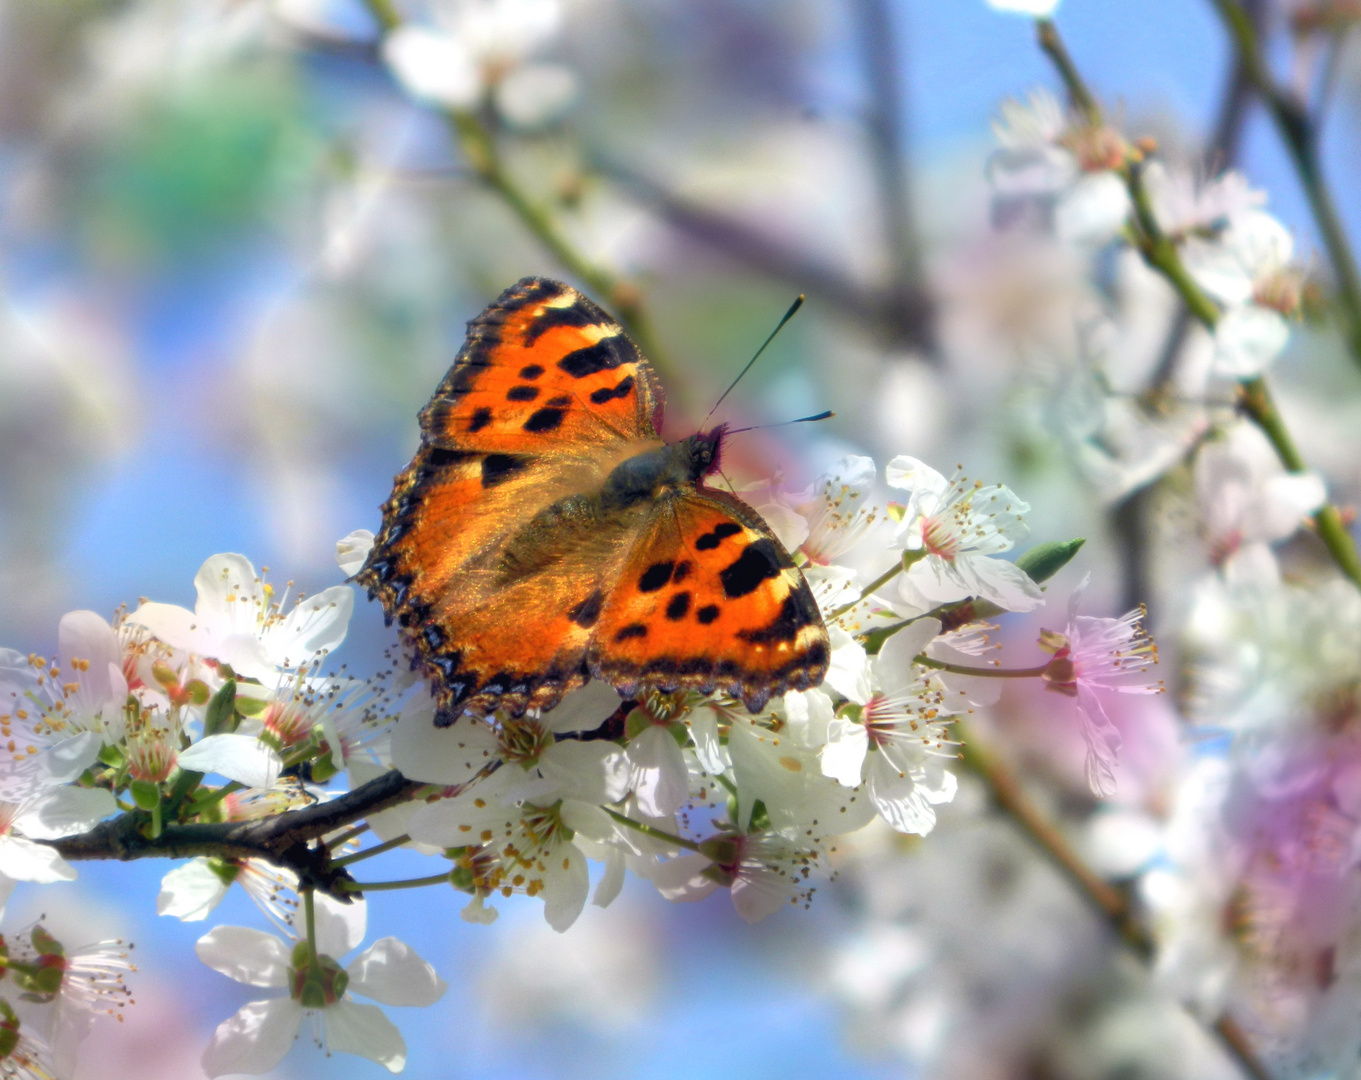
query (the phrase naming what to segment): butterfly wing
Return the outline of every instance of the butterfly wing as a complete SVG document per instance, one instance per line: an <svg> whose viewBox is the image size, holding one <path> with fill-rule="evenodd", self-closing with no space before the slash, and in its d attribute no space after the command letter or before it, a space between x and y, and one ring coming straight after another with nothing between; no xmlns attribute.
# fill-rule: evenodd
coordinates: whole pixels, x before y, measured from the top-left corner
<svg viewBox="0 0 1361 1080"><path fill-rule="evenodd" d="M471 323L462 351L420 417L422 444L410 465L397 476L374 547L356 578L402 627L420 666L439 687L442 722L451 722L456 712L500 703L518 711L528 706L549 707L567 690L584 682L591 607L582 608L627 550L634 535L629 525L600 529L572 511L571 496L597 488L614 465L646 447L661 445L656 433L662 398L657 378L632 342L605 312L565 284L528 277L507 290Z"/></svg>
<svg viewBox="0 0 1361 1080"><path fill-rule="evenodd" d="M623 564L593 630L588 660L592 673L629 695L643 689L727 690L755 712L772 696L817 685L826 676L830 655L829 641L817 604L803 576L764 520L740 499L721 491L693 486L658 501Z"/></svg>

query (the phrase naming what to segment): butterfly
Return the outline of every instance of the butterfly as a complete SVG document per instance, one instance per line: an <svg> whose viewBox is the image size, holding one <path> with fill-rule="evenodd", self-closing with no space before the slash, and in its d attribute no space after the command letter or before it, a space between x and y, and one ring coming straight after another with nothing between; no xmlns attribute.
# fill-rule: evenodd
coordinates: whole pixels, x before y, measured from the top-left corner
<svg viewBox="0 0 1361 1080"><path fill-rule="evenodd" d="M705 483L718 469L726 425L666 445L659 436L663 398L659 378L617 322L571 286L529 276L514 284L470 323L464 346L420 416L421 445L408 467L397 475L373 548L356 578L381 605L413 651L413 666L431 678L437 700L436 725L449 726L461 715L550 709L569 691L596 677L630 697L646 690L726 691L757 713L771 696L820 684L829 666L829 640L816 601L794 561L759 514L735 496Z"/></svg>

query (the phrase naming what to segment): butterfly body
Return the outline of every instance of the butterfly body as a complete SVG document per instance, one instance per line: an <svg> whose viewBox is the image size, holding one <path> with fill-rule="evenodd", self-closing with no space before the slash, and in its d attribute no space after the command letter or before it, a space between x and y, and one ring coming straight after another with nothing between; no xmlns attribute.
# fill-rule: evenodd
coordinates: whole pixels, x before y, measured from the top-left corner
<svg viewBox="0 0 1361 1080"><path fill-rule="evenodd" d="M792 559L752 507L704 482L717 469L724 433L722 426L667 445L658 436L662 394L654 372L610 316L564 284L528 277L510 288L471 324L464 348L421 416L422 447L395 482L373 550L357 577L401 626L419 667L434 680L440 705L436 723L451 724L460 714L551 708L565 693L595 676L628 695L647 689L729 690L755 712L772 695L817 684L826 673L830 649L817 605Z"/></svg>

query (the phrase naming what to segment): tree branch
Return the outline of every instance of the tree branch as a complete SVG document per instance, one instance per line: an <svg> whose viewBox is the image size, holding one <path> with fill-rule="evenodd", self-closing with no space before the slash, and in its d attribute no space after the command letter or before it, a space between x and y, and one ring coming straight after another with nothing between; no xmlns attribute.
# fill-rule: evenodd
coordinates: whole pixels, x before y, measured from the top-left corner
<svg viewBox="0 0 1361 1080"><path fill-rule="evenodd" d="M260 858L298 874L300 889L314 888L339 898L355 894L338 886L350 876L332 863L325 847L311 843L323 836L387 808L409 800L431 785L409 781L394 769L333 800L259 819L213 823L167 824L154 840L145 831L150 816L135 810L104 822L83 833L43 842L70 861L105 859L180 858L202 856L230 859Z"/></svg>

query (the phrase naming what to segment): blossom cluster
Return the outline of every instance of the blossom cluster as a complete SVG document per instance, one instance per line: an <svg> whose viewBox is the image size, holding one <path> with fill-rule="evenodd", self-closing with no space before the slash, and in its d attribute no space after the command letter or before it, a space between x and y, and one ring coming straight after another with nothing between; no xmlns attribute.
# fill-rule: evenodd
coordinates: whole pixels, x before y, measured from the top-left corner
<svg viewBox="0 0 1361 1080"><path fill-rule="evenodd" d="M593 902L608 906L630 870L671 901L690 901L724 888L749 922L810 898L840 838L879 818L901 834L927 835L958 788L958 717L997 699L1001 681L983 615L1034 611L1045 602L1040 584L1078 545L1041 545L1019 563L1003 558L1025 534L1025 505L1008 487L945 477L917 459L896 457L883 472L891 500L880 499L874 462L851 456L804 491L762 488L749 495L792 551L821 607L833 648L824 685L782 696L754 715L725 694L650 692L625 701L608 683L590 682L547 713L468 715L437 728L433 691L398 663L365 680L322 671L347 632L355 595L344 583L291 601L240 555L214 555L198 571L194 611L150 600L108 622L88 611L64 617L55 658L0 653L7 754L0 777L9 813L0 840L0 882L58 880L75 874L53 844L122 811L150 845L181 824L263 821L352 792L396 769L412 787L408 799L338 827L313 845L337 870L402 844L431 858L437 881L466 893L463 919L487 924L496 918L495 900L517 893L541 899L548 925L566 932L591 896L590 861L600 862ZM338 959L359 946L366 930L363 898L302 886L298 872L262 856L199 855L165 875L157 910L185 920L205 920L234 883L243 887L278 933L221 925L199 940L200 959L238 981L287 992L246 1006L219 1027L203 1059L209 1074L268 1071L282 1057L309 1016L318 1041L400 1070L406 1058L401 1036L377 1006L353 1001L355 993L388 1005L431 1005L446 988L430 966L397 938L381 938L343 969ZM1149 692L1152 655L1137 616L1104 621L1072 614L1037 644L1052 659L1029 673L1076 702L1074 721L1086 731L1094 785L1110 787L1118 743L1099 699L1106 690ZM346 574L361 566L373 537L360 530L338 543L337 560ZM864 555L889 565L869 584L849 562ZM365 830L381 841L376 848L353 850Z"/></svg>
<svg viewBox="0 0 1361 1080"><path fill-rule="evenodd" d="M1059 812L1088 868L1127 889L1152 958L1153 987L1101 987L1099 1035L1058 1014L1065 987L1090 984L1093 958L1103 947L1080 922L1067 940L1019 941L1068 901L1009 855L990 815L962 798L943 823L954 857L925 852L910 875L890 873L884 837L857 837L844 867L867 917L835 958L835 989L876 1042L893 1041L924 1075L971 1076L986 1062L1042 1060L1041 1039L1104 1047L1109 1071L1187 1075L1354 1076L1361 1044L1358 1032L1361 824L1357 729L1361 612L1356 573L1344 556L1327 563L1309 534L1321 533L1329 496L1321 473L1303 468L1259 403L1268 381L1317 342L1323 289L1289 231L1241 171L1207 174L1109 118L1081 89L1066 103L1045 89L1002 105L989 165L994 243L1015 245L1025 269L1059 265L1069 277L1046 321L1033 319L1013 343L1025 354L1038 427L1059 439L1120 528L1147 532L1122 538L1127 559L1147 571L1177 663L1176 714L1164 705L1138 711L1140 776L1115 788L1105 768L1122 734L1095 702L1086 728L1088 781L1116 801ZM1118 1031L1170 1031L1181 1021L1171 1003L1240 1043L1237 1067L1193 1039L1137 1046ZM1008 882L991 908L978 892L947 911L951 880L984 865ZM989 0L992 7L1048 19L1056 5L1046 0ZM1056 661L1045 680L1081 700L1096 684L1064 690L1053 683L1070 640L1044 635ZM997 915L991 950L970 950L973 923ZM981 1050L947 1037L957 1030L988 1032ZM1353 545L1350 515L1343 510L1343 546ZM1092 633L1127 635L1106 623ZM1355 469L1338 467L1335 488ZM1071 91L1079 76L1060 70Z"/></svg>

